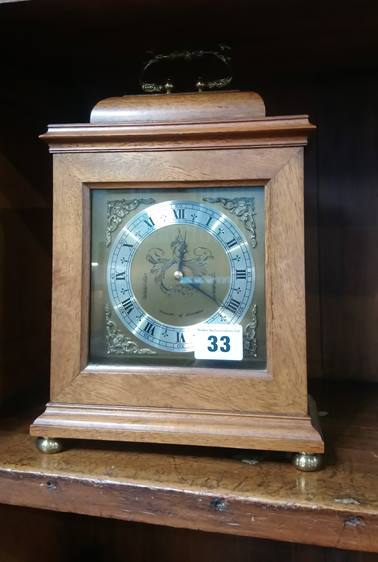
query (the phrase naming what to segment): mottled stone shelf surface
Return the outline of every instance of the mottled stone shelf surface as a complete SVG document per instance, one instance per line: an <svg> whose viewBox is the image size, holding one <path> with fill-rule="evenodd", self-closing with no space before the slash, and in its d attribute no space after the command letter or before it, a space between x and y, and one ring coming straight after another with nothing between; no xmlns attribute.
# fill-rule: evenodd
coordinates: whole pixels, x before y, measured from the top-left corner
<svg viewBox="0 0 378 562"><path fill-rule="evenodd" d="M378 386L358 386L338 384L318 392L316 396L327 447L326 467L318 473L302 473L295 470L285 455L190 447L156 446L81 441L67 442L65 452L49 456L40 454L28 432L28 425L38 411L34 409L20 415L4 416L0 421L0 503L31 507L209 531L373 552L378 552Z"/></svg>

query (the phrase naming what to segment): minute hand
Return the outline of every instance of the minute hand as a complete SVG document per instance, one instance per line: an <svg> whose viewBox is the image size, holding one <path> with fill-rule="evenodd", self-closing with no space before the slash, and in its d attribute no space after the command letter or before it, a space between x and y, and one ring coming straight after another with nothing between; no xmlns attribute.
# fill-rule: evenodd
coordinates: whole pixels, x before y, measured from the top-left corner
<svg viewBox="0 0 378 562"><path fill-rule="evenodd" d="M220 307L224 304L218 301L218 300L208 293L201 288L201 287L194 283L188 282L190 281L185 280L184 283L189 286L193 288L201 293L210 299L218 305L218 307Z"/></svg>

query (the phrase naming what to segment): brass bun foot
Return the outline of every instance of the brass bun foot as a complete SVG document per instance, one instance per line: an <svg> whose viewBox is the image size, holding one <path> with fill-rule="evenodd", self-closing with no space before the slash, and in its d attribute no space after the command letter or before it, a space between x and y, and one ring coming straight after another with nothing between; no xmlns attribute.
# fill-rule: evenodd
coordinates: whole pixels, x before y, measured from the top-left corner
<svg viewBox="0 0 378 562"><path fill-rule="evenodd" d="M305 472L311 472L315 471L320 470L323 464L323 454L301 452L294 454L292 460L292 464L299 470Z"/></svg>
<svg viewBox="0 0 378 562"><path fill-rule="evenodd" d="M63 444L62 440L53 438L45 437L40 437L36 439L36 446L38 450L42 453L47 454L53 454L61 452L63 449Z"/></svg>

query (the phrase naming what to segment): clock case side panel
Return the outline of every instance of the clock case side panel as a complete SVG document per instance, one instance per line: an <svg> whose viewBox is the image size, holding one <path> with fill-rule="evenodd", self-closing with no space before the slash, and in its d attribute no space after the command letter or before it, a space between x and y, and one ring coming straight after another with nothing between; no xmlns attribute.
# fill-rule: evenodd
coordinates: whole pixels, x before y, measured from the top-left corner
<svg viewBox="0 0 378 562"><path fill-rule="evenodd" d="M322 441L308 414L306 380L304 301L303 250L303 167L301 147L202 151L75 154L55 155L54 279L52 353L52 402L30 430L35 435L181 443L288 450L322 451ZM93 373L84 368L87 351L88 315L88 258L88 189L83 186L94 184L118 185L126 179L130 185L165 182L181 182L188 185L203 181L213 185L220 182L263 182L266 186L267 246L275 240L275 252L267 247L267 296L268 372L265 378L229 377L188 375L185 379L182 372L157 375L144 369L131 373ZM113 415L115 411L120 419L106 430L102 417L103 412ZM294 269L286 252L287 244L294 244ZM282 235L281 221L285 224L286 240ZM203 398L190 403L190 395ZM155 403L148 403L150 395L154 397ZM298 359L292 362L292 350ZM231 430L230 415L235 423ZM191 424L191 430L187 429L187 419ZM201 417L206 412L206 424Z"/></svg>
<svg viewBox="0 0 378 562"><path fill-rule="evenodd" d="M54 180L53 205L53 274L51 340L51 386L50 397L54 400L73 385L86 363L87 356L89 273L88 265L89 261L89 190L83 188L82 179L70 164L68 155L55 155L53 164Z"/></svg>
<svg viewBox="0 0 378 562"><path fill-rule="evenodd" d="M266 266L267 347L268 371L272 375L286 412L290 411L290 395L293 404L297 401L305 405L307 393L306 313L305 308L304 232L303 149L299 149L268 182L265 187L266 203Z"/></svg>

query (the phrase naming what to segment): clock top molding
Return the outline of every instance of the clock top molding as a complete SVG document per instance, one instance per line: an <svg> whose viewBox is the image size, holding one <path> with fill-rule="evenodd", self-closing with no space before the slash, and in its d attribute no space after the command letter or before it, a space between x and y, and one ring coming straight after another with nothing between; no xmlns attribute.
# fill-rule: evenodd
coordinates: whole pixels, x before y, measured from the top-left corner
<svg viewBox="0 0 378 562"><path fill-rule="evenodd" d="M91 113L90 124L70 124L50 125L47 132L40 137L48 142L51 153L62 152L130 151L152 149L206 149L210 147L229 148L257 147L266 148L273 147L306 146L309 133L316 127L310 123L307 115L266 117L264 101L256 92L224 91L212 92L142 95L131 95L108 98L97 103Z"/></svg>

